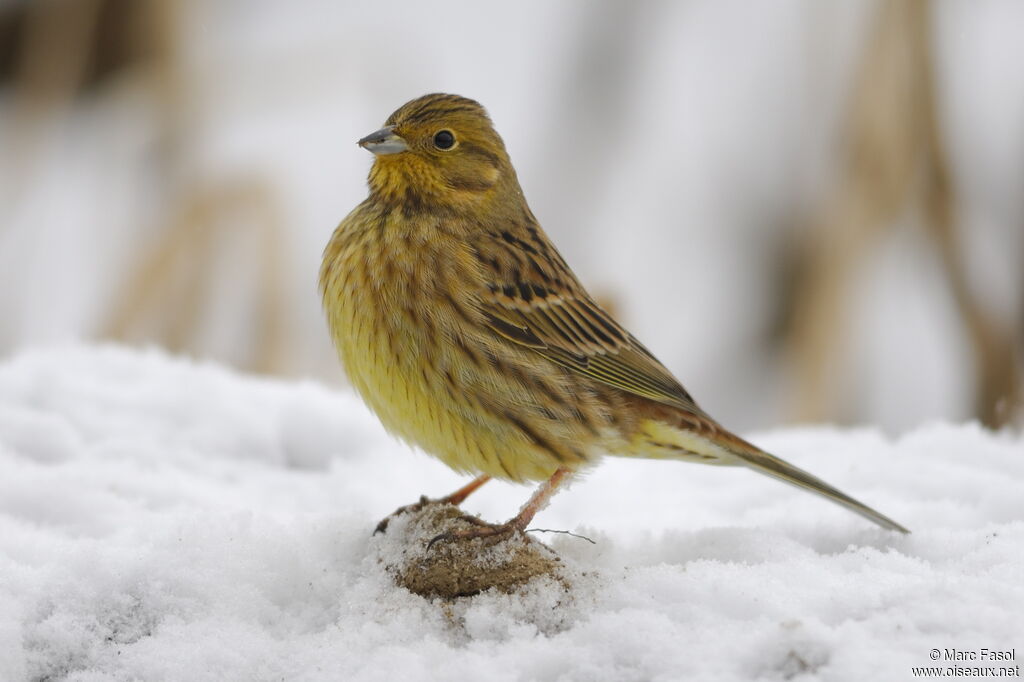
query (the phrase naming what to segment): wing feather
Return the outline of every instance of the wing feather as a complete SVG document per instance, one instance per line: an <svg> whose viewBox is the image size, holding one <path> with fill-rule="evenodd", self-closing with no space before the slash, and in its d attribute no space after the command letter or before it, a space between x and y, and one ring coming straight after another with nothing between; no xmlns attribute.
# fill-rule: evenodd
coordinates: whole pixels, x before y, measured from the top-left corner
<svg viewBox="0 0 1024 682"><path fill-rule="evenodd" d="M486 271L490 278L480 299L485 321L500 338L536 352L564 368L627 392L699 414L704 414L684 388L660 362L591 298L559 257L541 260L546 269L538 265L536 258L530 258L528 266ZM494 241L489 244L487 257L480 260L487 263L515 261L515 253L509 253L506 243Z"/></svg>

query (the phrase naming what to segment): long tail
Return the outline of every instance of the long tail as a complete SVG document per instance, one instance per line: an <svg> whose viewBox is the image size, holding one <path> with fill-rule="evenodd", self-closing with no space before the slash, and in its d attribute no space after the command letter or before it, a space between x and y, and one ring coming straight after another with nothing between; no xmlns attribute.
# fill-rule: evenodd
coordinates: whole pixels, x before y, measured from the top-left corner
<svg viewBox="0 0 1024 682"><path fill-rule="evenodd" d="M730 443L729 452L737 458L738 462L758 472L819 495L854 512L884 528L909 534L908 529L886 516L851 497L811 474L738 438L738 444Z"/></svg>
<svg viewBox="0 0 1024 682"><path fill-rule="evenodd" d="M629 451L630 455L661 459L675 459L722 465L742 465L784 482L817 494L858 514L884 528L905 533L911 532L900 524L851 497L811 474L781 459L766 452L737 436L707 417L687 412L683 419L673 425L665 418L646 421Z"/></svg>

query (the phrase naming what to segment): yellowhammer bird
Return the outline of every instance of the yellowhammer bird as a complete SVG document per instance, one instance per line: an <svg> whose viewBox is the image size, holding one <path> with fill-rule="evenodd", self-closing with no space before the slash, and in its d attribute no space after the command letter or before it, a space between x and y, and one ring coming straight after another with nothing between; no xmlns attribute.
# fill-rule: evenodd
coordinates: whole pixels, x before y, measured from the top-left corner
<svg viewBox="0 0 1024 682"><path fill-rule="evenodd" d="M481 524L444 537L475 537L522 531L560 485L576 471L594 465L603 454L744 466L821 495L886 528L906 532L905 528L819 479L730 433L705 413L673 375L638 341L592 299L545 234L527 204L502 141L483 107L473 100L449 94L430 94L406 103L387 119L385 126L357 143L376 155L369 177L369 196L340 223L325 250L319 281L331 333L350 381L389 431L434 455L458 471L478 474L474 481L441 501L457 504L492 477L514 481L545 481L517 515L502 525Z"/></svg>

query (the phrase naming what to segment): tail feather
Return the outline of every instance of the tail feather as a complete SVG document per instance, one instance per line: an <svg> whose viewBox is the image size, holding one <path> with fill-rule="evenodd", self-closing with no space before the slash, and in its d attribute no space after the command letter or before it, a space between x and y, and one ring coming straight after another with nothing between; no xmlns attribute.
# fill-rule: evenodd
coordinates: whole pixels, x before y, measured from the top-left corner
<svg viewBox="0 0 1024 682"><path fill-rule="evenodd" d="M728 466L742 465L766 475L819 495L854 512L886 529L909 533L905 527L837 489L813 475L768 453L730 432L707 417L690 412L669 411L666 407L664 412L644 422L638 433L625 451L626 455L660 459L673 459Z"/></svg>
<svg viewBox="0 0 1024 682"><path fill-rule="evenodd" d="M729 451L737 458L738 462L761 473L819 495L854 512L884 528L905 533L910 532L907 528L837 489L811 474L751 445L743 443L749 447L730 447Z"/></svg>

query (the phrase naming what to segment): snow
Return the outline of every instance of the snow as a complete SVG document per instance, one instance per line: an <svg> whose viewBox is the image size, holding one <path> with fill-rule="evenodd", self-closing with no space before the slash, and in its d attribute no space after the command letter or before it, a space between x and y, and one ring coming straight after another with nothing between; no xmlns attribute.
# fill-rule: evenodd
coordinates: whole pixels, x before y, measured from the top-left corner
<svg viewBox="0 0 1024 682"><path fill-rule="evenodd" d="M1024 446L1020 432L992 433L974 424L928 424L893 439L874 429L790 429L745 435L897 519L915 531L906 537L880 530L851 514L750 472L679 463L609 460L555 499L534 523L542 528L575 530L597 541L537 533L563 557L572 590L544 578L515 594L485 593L450 604L424 599L395 586L379 562L395 550L395 535L370 536L374 523L401 504L451 491L463 481L438 462L392 441L354 395L310 384L260 380L161 353L109 347L66 347L25 352L0 365L0 680L400 680L441 679L534 680L911 680L911 666L930 666L930 649L1018 649L1024 640ZM526 498L529 489L492 482L467 501L464 508L492 520L508 518Z"/></svg>

